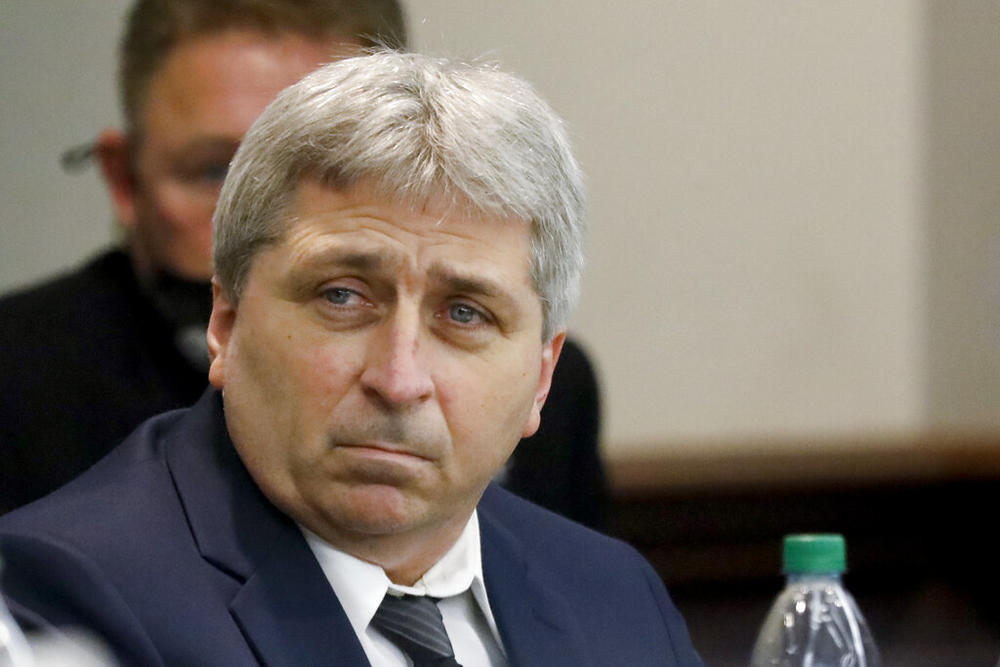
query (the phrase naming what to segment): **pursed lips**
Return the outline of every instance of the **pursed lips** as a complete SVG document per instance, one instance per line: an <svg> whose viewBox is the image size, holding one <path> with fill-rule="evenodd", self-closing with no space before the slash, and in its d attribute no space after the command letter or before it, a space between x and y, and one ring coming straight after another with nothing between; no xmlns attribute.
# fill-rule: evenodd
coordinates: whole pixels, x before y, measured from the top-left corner
<svg viewBox="0 0 1000 667"><path fill-rule="evenodd" d="M352 450L357 453L363 455L390 459L394 458L417 459L430 462L432 458L414 451L410 448L394 444L378 443L337 443L336 448L342 448L348 450Z"/></svg>

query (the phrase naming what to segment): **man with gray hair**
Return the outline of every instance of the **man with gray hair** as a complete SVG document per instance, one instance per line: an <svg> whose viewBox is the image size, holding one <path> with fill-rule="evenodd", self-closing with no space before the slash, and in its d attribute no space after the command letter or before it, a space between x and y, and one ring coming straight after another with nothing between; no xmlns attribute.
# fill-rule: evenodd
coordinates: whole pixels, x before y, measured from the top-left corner
<svg viewBox="0 0 1000 667"><path fill-rule="evenodd" d="M122 246L107 249L76 270L0 298L0 339L12 353L0 369L0 454L0 514L51 492L94 464L145 419L165 411L192 405L206 388L208 360L205 332L211 308L211 219L227 166L250 124L278 92L324 62L382 44L406 47L407 34L401 2L390 0L135 0L127 15L119 53L119 88L125 127L105 129L91 145L69 153L69 163L80 165L92 158L99 162L122 234ZM505 488L587 525L597 525L605 499L604 472L598 449L599 411L596 376L582 348L567 340L541 431L521 445L501 474Z"/></svg>
<svg viewBox="0 0 1000 667"><path fill-rule="evenodd" d="M208 329L211 388L193 408L152 418L100 464L58 493L0 519L0 545L8 564L5 590L15 613L29 621L83 626L102 636L126 664L413 665L698 665L683 621L653 569L631 548L525 502L491 483L519 440L537 429L580 280L583 233L583 182L560 120L527 83L493 67L386 51L325 66L283 92L254 124L234 158L215 212L214 306Z"/></svg>

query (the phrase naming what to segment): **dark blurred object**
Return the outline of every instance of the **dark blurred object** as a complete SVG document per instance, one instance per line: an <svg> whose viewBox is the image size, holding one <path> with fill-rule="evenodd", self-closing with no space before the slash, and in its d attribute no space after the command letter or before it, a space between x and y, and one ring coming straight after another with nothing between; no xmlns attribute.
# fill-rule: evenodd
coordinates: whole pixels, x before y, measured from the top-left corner
<svg viewBox="0 0 1000 667"><path fill-rule="evenodd" d="M78 270L50 282L0 298L0 337L5 347L0 383L0 443L4 459L0 471L0 514L51 492L94 464L143 420L159 412L191 405L207 386L206 372L185 358L175 343L175 330L144 293L125 253L116 249L102 254ZM205 304L210 305L211 294L205 285Z"/></svg>
<svg viewBox="0 0 1000 667"><path fill-rule="evenodd" d="M599 445L600 425L600 405L598 381L593 367L582 347L571 339L567 339L554 373L551 390L542 411L540 428L534 436L522 440L511 457L502 484L514 493L588 526L600 527L607 500L606 476Z"/></svg>
<svg viewBox="0 0 1000 667"><path fill-rule="evenodd" d="M96 155L96 142L91 141L86 143L75 146L63 152L60 157L60 163L63 169L67 172L72 173L80 171L92 163Z"/></svg>
<svg viewBox="0 0 1000 667"><path fill-rule="evenodd" d="M746 454L733 455L731 447L685 447L701 453L608 462L612 489L608 531L633 543L658 569L689 626L692 640L708 666L746 666L755 636L781 582L779 545L784 534L799 532L840 532L851 546L845 580L867 618L885 666L930 667L993 666L1000 652L1000 575L993 546L996 502L1000 494L1000 436L930 436L914 440L819 443L747 443Z"/></svg>

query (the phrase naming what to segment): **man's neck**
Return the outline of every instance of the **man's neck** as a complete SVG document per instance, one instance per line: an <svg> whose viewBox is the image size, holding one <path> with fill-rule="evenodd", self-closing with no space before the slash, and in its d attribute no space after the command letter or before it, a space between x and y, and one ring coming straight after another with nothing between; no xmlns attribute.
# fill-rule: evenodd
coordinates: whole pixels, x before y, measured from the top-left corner
<svg viewBox="0 0 1000 667"><path fill-rule="evenodd" d="M412 586L456 544L472 514L471 509L468 514L429 529L419 527L405 532L376 535L355 533L308 523L303 524L309 529L336 548L357 558L381 567L392 583L403 586Z"/></svg>

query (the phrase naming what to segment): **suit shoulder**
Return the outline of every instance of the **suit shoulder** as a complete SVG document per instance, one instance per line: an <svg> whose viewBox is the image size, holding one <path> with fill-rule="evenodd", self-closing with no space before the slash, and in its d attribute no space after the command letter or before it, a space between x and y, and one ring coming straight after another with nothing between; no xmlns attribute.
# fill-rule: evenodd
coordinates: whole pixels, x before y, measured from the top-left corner
<svg viewBox="0 0 1000 667"><path fill-rule="evenodd" d="M0 296L0 332L8 339L21 333L25 336L24 343L30 344L35 331L41 331L50 337L53 327L86 325L96 317L107 316L109 310L117 309L134 281L127 256L120 251L106 251L78 268Z"/></svg>
<svg viewBox="0 0 1000 667"><path fill-rule="evenodd" d="M562 554L568 551L577 551L578 555L591 551L598 553L615 553L643 560L636 550L625 542L601 533L524 499L494 484L487 489L480 504L480 513L498 522L517 536L529 536L533 550L543 553Z"/></svg>
<svg viewBox="0 0 1000 667"><path fill-rule="evenodd" d="M632 659L620 664L651 664L700 665L701 661L693 647L684 621L671 599L661 578L641 554L625 542L599 533L532 504L496 487L490 487L480 503L480 522L484 532L484 568L490 557L512 556L532 579L563 600L586 637L600 639L589 648L599 656L611 646L632 651ZM608 655L595 659L595 664L615 664ZM656 646L657 662L650 662L647 649ZM626 644L620 645L623 635L613 628L628 629ZM643 647L633 643L634 636L644 637Z"/></svg>
<svg viewBox="0 0 1000 667"><path fill-rule="evenodd" d="M64 486L38 500L0 516L0 537L17 533L58 536L72 542L85 541L89 537L127 529L130 521L138 524L134 527L142 530L143 508L153 508L173 493L162 450L163 436L186 411L178 410L160 415L144 422L121 444L88 470Z"/></svg>
<svg viewBox="0 0 1000 667"><path fill-rule="evenodd" d="M67 295L92 293L100 288L115 285L132 275L128 257L125 253L119 250L107 250L76 268L68 269L34 283L20 287L0 295L0 307L5 309L29 308L38 303L46 303L61 299Z"/></svg>
<svg viewBox="0 0 1000 667"><path fill-rule="evenodd" d="M480 506L480 522L491 522L489 533L516 545L524 562L542 579L572 598L582 591L606 600L632 600L635 605L640 600L663 609L673 607L662 580L645 558L635 548L621 540L605 535L534 505L504 490L497 488L489 490Z"/></svg>

